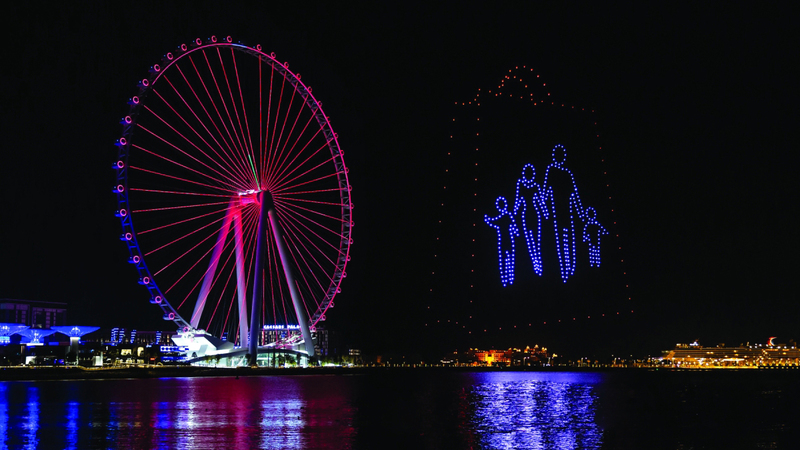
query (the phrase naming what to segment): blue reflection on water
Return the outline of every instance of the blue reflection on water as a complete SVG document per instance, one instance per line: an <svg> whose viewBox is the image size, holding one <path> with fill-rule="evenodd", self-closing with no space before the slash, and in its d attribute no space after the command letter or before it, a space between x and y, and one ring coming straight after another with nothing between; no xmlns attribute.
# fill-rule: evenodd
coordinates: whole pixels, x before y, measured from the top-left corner
<svg viewBox="0 0 800 450"><path fill-rule="evenodd" d="M472 410L470 427L474 432L481 447L496 449L593 449L602 446L602 431L596 423L597 396L594 386L602 380L600 374L558 373L489 373L472 375L475 384L468 393L468 402Z"/></svg>

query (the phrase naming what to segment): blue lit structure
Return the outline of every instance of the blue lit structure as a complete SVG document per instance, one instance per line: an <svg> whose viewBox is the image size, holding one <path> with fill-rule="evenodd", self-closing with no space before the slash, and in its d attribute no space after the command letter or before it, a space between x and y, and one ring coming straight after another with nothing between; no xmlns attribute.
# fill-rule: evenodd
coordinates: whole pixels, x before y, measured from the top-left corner
<svg viewBox="0 0 800 450"><path fill-rule="evenodd" d="M39 346L44 344L44 338L51 335L57 331L50 329L37 329L27 328L27 329L17 332L22 338L21 343L25 344L29 346Z"/></svg>
<svg viewBox="0 0 800 450"><path fill-rule="evenodd" d="M70 337L70 352L78 355L80 339L83 335L99 330L100 327L88 326L53 326L52 330Z"/></svg>
<svg viewBox="0 0 800 450"><path fill-rule="evenodd" d="M484 220L487 224L496 229L497 235L498 254L501 282L505 286L512 284L514 280L515 260L515 237L519 235L519 230L516 223L515 217L508 209L508 201L503 197L498 197L495 204L500 214L495 217L484 216Z"/></svg>
<svg viewBox="0 0 800 450"><path fill-rule="evenodd" d="M0 345L6 345L10 343L10 335L17 334L22 331L29 328L27 325L23 325L14 323L0 323Z"/></svg>

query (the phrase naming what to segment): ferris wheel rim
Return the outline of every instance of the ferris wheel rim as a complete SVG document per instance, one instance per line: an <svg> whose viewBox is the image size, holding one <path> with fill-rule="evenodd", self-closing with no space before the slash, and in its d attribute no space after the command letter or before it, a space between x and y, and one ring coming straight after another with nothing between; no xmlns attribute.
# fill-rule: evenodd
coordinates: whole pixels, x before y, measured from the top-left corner
<svg viewBox="0 0 800 450"><path fill-rule="evenodd" d="M312 93L312 89L302 81L300 75L290 71L288 63L277 60L274 53L267 54L260 45L248 46L227 37L220 40L213 36L205 40L196 39L189 45L181 44L176 51L164 54L163 67L157 64L151 67L150 75L140 81L138 95L131 98L128 115L122 120L123 131L118 141L118 160L114 165L117 175L116 192L118 208L117 215L120 219L123 232L121 239L127 243L130 254L129 262L133 262L139 274L139 283L147 287L151 295L151 302L161 307L164 313L164 319L173 321L182 331L189 331L194 329L167 297L158 284L146 261L143 250L139 245L132 217L130 204L128 184L128 167L133 131L136 126L144 101L164 74L185 57L199 51L212 48L228 48L253 56L275 69L292 87L309 109L323 133L334 165L341 207L341 227L338 249L339 256L326 293L314 312L309 311L309 324L314 327L325 318L325 314L333 305L334 298L341 290L342 279L346 277L346 267L350 257L352 214L351 186L338 138L322 108L322 104Z"/></svg>

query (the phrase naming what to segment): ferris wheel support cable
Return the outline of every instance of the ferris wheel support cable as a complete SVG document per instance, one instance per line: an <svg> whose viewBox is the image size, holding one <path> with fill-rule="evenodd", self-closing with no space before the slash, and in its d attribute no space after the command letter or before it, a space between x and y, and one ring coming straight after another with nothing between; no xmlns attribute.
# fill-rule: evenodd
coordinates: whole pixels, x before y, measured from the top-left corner
<svg viewBox="0 0 800 450"><path fill-rule="evenodd" d="M252 136L250 132L248 117L246 113L244 100L241 88L241 84L239 76L238 67L236 61L233 48L231 48L231 56L234 64L234 68L236 77L238 90L240 95L240 99L242 107L242 113L244 117L245 121L245 125L247 132L247 136L249 144L250 154L255 161L256 157L252 141Z"/></svg>
<svg viewBox="0 0 800 450"><path fill-rule="evenodd" d="M283 283L277 274L283 272L284 270L283 266L279 258L279 252L277 248L277 243L272 239L270 239L270 247L272 252L272 256L275 268L276 279L274 280L278 287L279 299L284 299L285 295L283 291ZM289 314L287 311L285 301L280 301L280 305L283 311L283 316L280 322L277 321L277 315L275 318L276 325L284 325L288 323L289 319ZM274 236L274 232L270 223L271 236ZM275 298L273 297L271 302L275 303Z"/></svg>
<svg viewBox="0 0 800 450"><path fill-rule="evenodd" d="M293 89L289 104L286 110L283 118L283 122L281 126L281 129L276 142L275 143L275 148L273 148L273 151L277 150L277 148L281 146L281 142L285 129L286 124L288 120L296 93ZM284 146L273 161L279 161L283 153L283 148L285 148L285 142ZM301 106L299 113L302 113L303 109Z"/></svg>
<svg viewBox="0 0 800 450"><path fill-rule="evenodd" d="M194 69L196 74L204 89L219 119L219 121L228 136L228 140L225 140L225 137L216 125L216 122L211 121L219 132L221 137L228 147L232 155L235 155L240 158L242 155L241 149L237 148L225 121L221 114L217 105L207 87L191 55L189 55L189 59ZM215 83L216 83L213 72L210 68L210 63L209 66L209 70ZM221 94L220 95L220 99L222 99ZM208 63L207 57L206 62Z"/></svg>
<svg viewBox="0 0 800 450"><path fill-rule="evenodd" d="M167 178L201 186L225 192L230 196L234 195L238 192L232 190L223 188L221 187L195 181L184 178L179 177L170 175L136 166L133 165L129 166L129 170L135 170L140 171Z"/></svg>
<svg viewBox="0 0 800 450"><path fill-rule="evenodd" d="M197 288L201 281L203 281L208 272L208 268L203 274L203 277L199 279L181 302L178 308L181 308L186 301L190 298ZM188 269L184 275L179 278L167 291L171 290L175 285L179 282L190 272L194 269L194 267L212 251L213 247L212 247L196 262ZM228 248L230 244L229 242L226 242L223 251Z"/></svg>
<svg viewBox="0 0 800 450"><path fill-rule="evenodd" d="M210 167L193 156L188 154L182 149L168 141L164 138L151 131L139 123L137 123L137 126L176 150L191 159L215 173L223 178L228 179L227 183L213 177L207 174L202 174L206 177L222 184L226 184L230 186L235 186L234 189L239 191L246 190L242 188L249 185L245 184L235 185L236 182L242 183L244 181L233 178L229 178L225 175ZM165 157L162 157L162 159L169 160ZM195 172L199 172L198 171L190 169ZM184 167L182 164L178 164Z"/></svg>
<svg viewBox="0 0 800 450"><path fill-rule="evenodd" d="M197 158L191 155L176 145L170 143L166 139L145 128L139 124L141 128L146 129L147 131L163 141L168 143L174 148L186 156L200 164L222 177L232 181L236 181L247 184L246 178L242 179L231 173L223 174ZM217 161L212 158L182 133L177 130L164 119L153 111L146 105L143 105L145 109L152 114L175 133L182 138L204 156L211 161ZM167 106L172 107L168 103Z"/></svg>
<svg viewBox="0 0 800 450"><path fill-rule="evenodd" d="M198 117L194 110L172 84L168 77L165 76L164 79L172 88L192 114L203 127L215 143L226 155L227 159L222 157L217 151L179 112L157 91L154 88L153 91L175 114L185 125L191 129L194 134L219 158L211 160L216 162L221 161L225 162L227 167L222 166L232 179L243 175L246 179L246 172L242 172L243 168L237 165L224 149L202 121ZM236 176L230 170L239 172Z"/></svg>
<svg viewBox="0 0 800 450"><path fill-rule="evenodd" d="M223 285L219 297L215 303L215 306L205 328L204 328L207 332L211 332L211 325L220 305L223 303L222 299L230 283L229 282L233 274L233 270L228 271L228 277ZM229 252L221 271L215 275L212 284L212 289L216 285L219 278L225 270L227 264L231 259L233 253ZM218 337L222 338L222 332ZM231 305L229 307L234 303L230 301ZM224 325L222 329L224 331Z"/></svg>
<svg viewBox="0 0 800 450"><path fill-rule="evenodd" d="M190 323L193 328L198 328L200 319L208 296L217 266L219 262L222 251L233 217L232 211L229 211L226 215L218 233L218 237L216 242L213 247L213 250L209 266L205 273L198 297L192 314L190 319ZM231 204L233 207L233 200Z"/></svg>
<svg viewBox="0 0 800 450"><path fill-rule="evenodd" d="M337 173L331 173L309 180L295 184L287 186L285 185L279 189L274 189L270 191L278 194L283 193L288 190L301 186L302 186L333 177L337 177ZM328 191L337 191L341 192L342 188L333 188ZM317 192L324 192L323 189ZM316 192L318 191L308 191L311 192Z"/></svg>
<svg viewBox="0 0 800 450"><path fill-rule="evenodd" d="M280 94L278 98L278 103L276 113L274 119L272 134L270 136L270 141L269 146L266 150L268 151L268 156L267 167L270 167L273 162L274 158L272 157L275 153L274 152L274 142L275 136L277 129L278 119L280 115L282 100L286 80L285 76L282 80Z"/></svg>
<svg viewBox="0 0 800 450"><path fill-rule="evenodd" d="M190 217L190 218L174 222L168 223L168 224L145 230L136 232L139 235L143 235L152 232L161 230L177 225L199 219L218 213L222 212L226 212L231 209L230 207L207 213Z"/></svg>
<svg viewBox="0 0 800 450"><path fill-rule="evenodd" d="M283 122L277 141L273 150L277 150L277 147L281 147L281 149L273 160L273 164L281 160L287 144L288 140L291 136L291 131L289 136L287 136L283 146L281 146L281 142L285 129L286 124L289 117L293 103L295 97L296 91L292 91L292 96L291 96L289 105L284 115ZM303 106L301 106L295 119L292 129L293 130L296 123L303 111ZM270 168L266 168L268 169L267 177L271 176L270 175Z"/></svg>
<svg viewBox="0 0 800 450"><path fill-rule="evenodd" d="M236 257L237 287L237 294L239 317L239 334L244 337L249 335L246 308L246 284L244 272L243 231L241 212L237 210L234 217L234 233Z"/></svg>
<svg viewBox="0 0 800 450"><path fill-rule="evenodd" d="M228 119L228 123L230 124L230 129L226 126L222 117L220 117L234 147L240 152L242 157L246 160L246 151L236 131L234 123L226 102L219 86L215 73L211 67L210 62L204 49L202 53L207 65L217 91L221 103ZM233 136L231 136L231 131L232 129ZM234 144L234 138L236 142Z"/></svg>
<svg viewBox="0 0 800 450"><path fill-rule="evenodd" d="M327 165L335 159L332 157L324 161L323 161L309 169L304 172L297 175L293 178L286 180L285 178L289 176L299 169L300 166L289 173L282 179L276 181L276 185L273 187L276 189L283 187L301 177L308 174L313 171ZM314 154L318 153L321 149L327 147L327 144L316 151ZM300 164L305 164L306 161Z"/></svg>
<svg viewBox="0 0 800 450"><path fill-rule="evenodd" d="M268 209L268 216L274 232L273 234L282 265L284 269L283 272L286 278L286 281L290 291L290 295L305 344L307 355L309 358L314 357L314 348L307 321L307 317L304 313L304 306L300 304L301 301L295 285L291 267L288 263L287 250L273 207Z"/></svg>
<svg viewBox="0 0 800 450"><path fill-rule="evenodd" d="M294 211L290 212L288 209L284 208L284 213L287 213L287 217L291 218L293 222L303 227L318 238L323 241L336 251L340 256L345 254L337 247L332 244L327 240L323 239L320 235L311 229L301 221L295 217L292 216L292 214L300 217L332 233L341 239L345 239L345 236L340 233L329 228L325 227Z"/></svg>
<svg viewBox="0 0 800 450"><path fill-rule="evenodd" d="M322 213L306 208L300 206L295 204L292 204L281 199L280 203L290 205L296 208L304 210L309 212L315 214L340 222L345 222L345 220L344 219L335 217Z"/></svg>
<svg viewBox="0 0 800 450"><path fill-rule="evenodd" d="M251 304L250 335L248 343L250 359L248 363L251 366L257 366L258 346L258 336L261 326L261 315L259 310L261 306L259 297L263 298L262 290L263 272L262 268L264 259L263 255L265 251L264 245L267 243L267 235L268 209L265 203L266 197L266 192L262 191L258 194L260 209L257 231L257 238L255 258L255 275L253 289L253 294Z"/></svg>
<svg viewBox="0 0 800 450"><path fill-rule="evenodd" d="M241 135L240 146L244 149L246 153L252 157L253 153L251 148L248 147L245 133L241 121L229 80L222 58L219 48L216 49L226 84L237 121ZM231 117L231 124L235 131L235 128ZM243 108L242 114L244 114L244 110ZM237 82L238 80L238 73L237 75ZM234 59L234 65L235 63L235 57ZM231 49L232 53L233 49Z"/></svg>
<svg viewBox="0 0 800 450"><path fill-rule="evenodd" d="M285 227L286 230L292 230L291 232L294 237L306 250L309 255L313 258L313 253L301 242L303 241L308 242L322 255L327 259L330 263L335 265L336 263L329 258L313 241L300 230L297 227L293 222L286 220L287 218L280 213L279 214L280 219L281 217L281 222L290 227ZM321 265L317 262L321 269L325 269ZM331 282L333 279L332 277L328 277Z"/></svg>
<svg viewBox="0 0 800 450"><path fill-rule="evenodd" d="M295 267L301 267L297 259L298 255L303 262L308 268L309 264L298 250L294 251L291 250L291 247L287 247L295 263ZM298 270L305 284L308 291L313 293L314 289L312 288L311 284L307 279L305 275L305 271ZM312 276L318 285L323 294L326 292L326 288L321 284L316 276L312 270L311 272ZM289 235L285 235L287 241L294 241L293 239L289 239ZM307 306L303 299L303 304L306 308L307 312ZM315 300L317 308L319 308L319 303ZM302 290L298 290L298 292L302 293ZM307 314L307 317L310 317L310 314ZM321 265L320 269L324 269ZM315 259L315 263L316 261L319 266L319 264Z"/></svg>
<svg viewBox="0 0 800 450"><path fill-rule="evenodd" d="M291 161L287 161L289 157L294 151L302 136L308 128L308 126L315 117L311 115L304 128L287 153L284 159L278 162L271 168L269 168L269 177L271 180L282 177L284 173L316 138L323 130L320 128L311 136L303 147L298 151L295 154Z"/></svg>
<svg viewBox="0 0 800 450"><path fill-rule="evenodd" d="M153 189L133 188L129 188L129 191L134 191L155 193L166 194L186 195L193 196L209 197L226 198L230 198L230 195L214 194L194 192L176 191L159 190Z"/></svg>
<svg viewBox="0 0 800 450"><path fill-rule="evenodd" d="M286 228L287 233L284 234L285 239L290 243L299 244L310 258L315 262L320 269L325 270L325 268L314 256L297 235L294 234ZM295 245L294 250L292 250L292 247L288 247L289 251L292 255L295 262L295 267L300 267L300 265L296 258L298 255L303 262L304 266L310 268L311 266L300 251L300 248ZM316 276L313 271L311 271L312 275L322 291L324 292L325 288ZM304 271L298 270L305 280ZM306 282L307 285L311 291L310 283ZM331 277L328 281L333 281Z"/></svg>
<svg viewBox="0 0 800 450"><path fill-rule="evenodd" d="M286 166L279 174L272 174L269 178L269 184L272 189L277 189L283 186L281 183L289 176L305 165L308 161L324 149L328 148L330 141L324 143L315 151L302 162L294 167L290 172L285 173L290 166ZM299 152L290 163L292 165L300 154ZM323 165L333 160L332 156L329 160L323 162L319 165ZM292 181L297 178L306 174L307 172L299 175L290 181ZM308 144L300 151L304 151ZM315 133L314 137L316 137Z"/></svg>
<svg viewBox="0 0 800 450"><path fill-rule="evenodd" d="M214 127L225 146L222 145L217 138L199 117L194 112L194 108L191 108L185 100L184 101L187 106L192 112L220 149L225 155L231 163L235 166L237 161L242 162L233 157L234 151L230 144L224 137L221 130L219 128L209 112L192 86L177 64L174 66L181 74L185 82L190 89L211 123ZM213 99L210 99L210 95L206 88L206 92L209 96L209 98L214 106ZM173 85L173 89L178 93L177 89ZM225 149L227 146L227 152Z"/></svg>
<svg viewBox="0 0 800 450"><path fill-rule="evenodd" d="M286 154L285 158L281 159L287 147L297 125L297 123L305 109L305 104L300 106L300 107L290 130L281 149L281 153L277 159L278 163L276 169L281 167L282 164L294 149L310 123L312 122L315 117L313 114L310 115L303 128Z"/></svg>
<svg viewBox="0 0 800 450"><path fill-rule="evenodd" d="M164 293L166 295L171 290L190 272L212 251L214 247L207 250L192 266L187 269L185 273L172 284ZM203 279L204 278L200 278L195 284L192 289L189 293L184 299L179 306L179 309L191 295ZM207 237L193 247L190 251L198 246L215 235L217 233L213 233ZM204 272L203 277L205 277L206 272ZM182 254L178 259L182 258ZM228 244L225 244L227 248ZM173 259L173 264L175 261Z"/></svg>
<svg viewBox="0 0 800 450"><path fill-rule="evenodd" d="M269 126L271 114L272 95L273 91L274 74L275 70L274 65L270 64L270 82L268 102L266 126L264 128L264 141L263 145L260 149L262 163L261 168L262 174L262 179L266 179L266 168L269 163L269 155L267 146L268 146L267 142L270 135L269 132Z"/></svg>
<svg viewBox="0 0 800 450"><path fill-rule="evenodd" d="M163 160L171 163L180 167L217 182L221 185L226 186L232 192L238 192L242 191L242 187L231 184L227 181L223 181L210 176L209 175L194 169L172 160L138 145L132 144L131 146L144 152L157 157Z"/></svg>
<svg viewBox="0 0 800 450"><path fill-rule="evenodd" d="M229 270L227 278L223 284L219 297L216 302L216 305L208 321L208 323L205 329L208 331L210 330L215 316L218 310L220 305L224 303L223 298L227 298L225 293L230 285L230 281L235 270ZM231 301L228 306L228 314L226 315L226 319L219 333L219 338L221 339L227 325L227 320L232 307L235 302ZM215 278L212 287L217 283L219 277L225 269L233 254L231 251L223 264L223 270ZM233 288L235 291L236 287L234 284ZM234 259L233 264L236 264Z"/></svg>
<svg viewBox="0 0 800 450"><path fill-rule="evenodd" d="M312 200L305 199L285 196L287 195L283 195L279 198L287 203L291 204L293 202L299 202L317 204L323 205L340 206L338 207L344 206L339 202L328 202Z"/></svg>
<svg viewBox="0 0 800 450"><path fill-rule="evenodd" d="M174 210L191 208L208 206L223 205L227 204L229 202L216 202L212 203L205 203L189 205L182 205L166 207L152 208L147 209L135 210L131 211L131 213L138 213L159 211Z"/></svg>
<svg viewBox="0 0 800 450"><path fill-rule="evenodd" d="M224 219L225 218L221 218L207 224L199 228L188 233L182 235L156 248L145 253L144 256L148 256L166 247L182 240L189 237L194 234ZM211 237L214 233L210 235L195 246L195 247ZM170 265L178 259L184 255L180 255L176 260L174 260L167 265L167 267ZM157 275L162 270L166 267L165 267L160 270L153 275Z"/></svg>

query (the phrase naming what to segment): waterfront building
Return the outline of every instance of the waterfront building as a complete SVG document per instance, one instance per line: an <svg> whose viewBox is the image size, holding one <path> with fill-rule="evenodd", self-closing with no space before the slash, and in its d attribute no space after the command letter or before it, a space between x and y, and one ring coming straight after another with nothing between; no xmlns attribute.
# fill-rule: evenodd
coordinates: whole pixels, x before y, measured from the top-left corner
<svg viewBox="0 0 800 450"><path fill-rule="evenodd" d="M36 301L4 298L0 300L0 323L11 323L25 325L31 328L49 328L52 326L66 325L67 304L60 302Z"/></svg>
<svg viewBox="0 0 800 450"><path fill-rule="evenodd" d="M696 368L745 368L765 366L800 366L800 350L795 345L775 344L765 344L747 345L736 347L728 347L723 344L713 347L703 347L695 341L691 344L677 344L675 349L663 352L662 361L675 367Z"/></svg>

